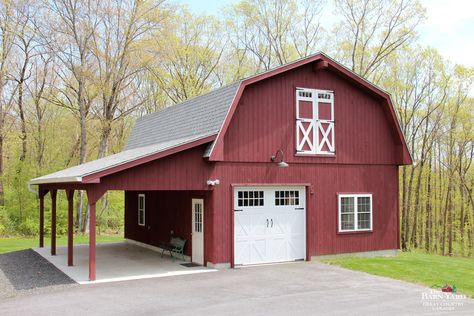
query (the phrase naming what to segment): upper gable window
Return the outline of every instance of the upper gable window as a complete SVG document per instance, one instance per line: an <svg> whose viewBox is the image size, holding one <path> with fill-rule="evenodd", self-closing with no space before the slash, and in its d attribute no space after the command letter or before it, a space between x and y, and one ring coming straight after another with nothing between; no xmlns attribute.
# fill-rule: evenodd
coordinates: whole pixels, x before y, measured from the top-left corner
<svg viewBox="0 0 474 316"><path fill-rule="evenodd" d="M301 88L297 88L296 93L296 152L302 154L310 154L335 155L334 118L334 94L332 91L311 89Z"/></svg>

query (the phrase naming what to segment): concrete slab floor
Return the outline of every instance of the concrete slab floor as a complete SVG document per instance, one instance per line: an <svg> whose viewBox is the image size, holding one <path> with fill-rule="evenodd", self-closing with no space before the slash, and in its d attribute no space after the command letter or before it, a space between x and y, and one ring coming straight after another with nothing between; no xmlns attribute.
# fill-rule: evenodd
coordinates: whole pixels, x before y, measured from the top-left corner
<svg viewBox="0 0 474 316"><path fill-rule="evenodd" d="M96 249L96 272L97 280L93 282L89 282L88 259L88 245L74 245L74 266L71 267L67 266L67 247L57 247L57 256L51 256L49 247L41 248L35 248L34 250L79 284L99 283L161 277L200 273L211 272L216 270L204 267L185 267L180 264L185 262L178 259L173 260L170 256L165 255L161 259L161 254L155 251L140 246L125 242L120 242L116 243L109 243L97 244Z"/></svg>

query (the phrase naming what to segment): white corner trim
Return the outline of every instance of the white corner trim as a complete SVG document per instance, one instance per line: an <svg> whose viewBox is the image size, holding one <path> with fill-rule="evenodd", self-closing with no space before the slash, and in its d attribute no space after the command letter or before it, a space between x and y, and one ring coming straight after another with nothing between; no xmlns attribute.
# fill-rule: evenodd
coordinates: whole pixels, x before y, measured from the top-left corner
<svg viewBox="0 0 474 316"><path fill-rule="evenodd" d="M227 112L215 139L212 144L208 154L208 155L204 157L208 158L211 157L214 150L216 144L219 139L220 135L221 137L222 130L228 118L229 114L231 110L237 95L242 87L242 84L243 80L239 83L239 87L237 88L231 103L227 111Z"/></svg>

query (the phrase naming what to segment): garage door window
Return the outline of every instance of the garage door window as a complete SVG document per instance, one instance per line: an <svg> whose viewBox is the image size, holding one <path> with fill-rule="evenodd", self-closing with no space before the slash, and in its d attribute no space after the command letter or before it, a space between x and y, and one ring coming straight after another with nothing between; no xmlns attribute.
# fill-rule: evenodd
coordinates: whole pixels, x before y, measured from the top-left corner
<svg viewBox="0 0 474 316"><path fill-rule="evenodd" d="M297 190L289 190L285 191L275 191L275 205L278 206L286 206L299 205L299 191Z"/></svg>
<svg viewBox="0 0 474 316"><path fill-rule="evenodd" d="M372 194L352 194L350 195L339 195L338 200L339 226L339 232L366 231L372 230Z"/></svg>
<svg viewBox="0 0 474 316"><path fill-rule="evenodd" d="M264 206L264 191L238 191L238 197L237 202L239 207L246 206Z"/></svg>

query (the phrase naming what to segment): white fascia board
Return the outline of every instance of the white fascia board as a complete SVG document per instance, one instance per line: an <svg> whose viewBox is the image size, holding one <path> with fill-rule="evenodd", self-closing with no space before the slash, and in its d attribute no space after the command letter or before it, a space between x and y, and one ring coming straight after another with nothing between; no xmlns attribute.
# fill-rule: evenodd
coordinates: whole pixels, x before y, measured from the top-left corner
<svg viewBox="0 0 474 316"><path fill-rule="evenodd" d="M55 183L74 182L82 182L82 177L56 177L58 178L39 179L33 179L28 182L29 184L33 185L46 184Z"/></svg>

